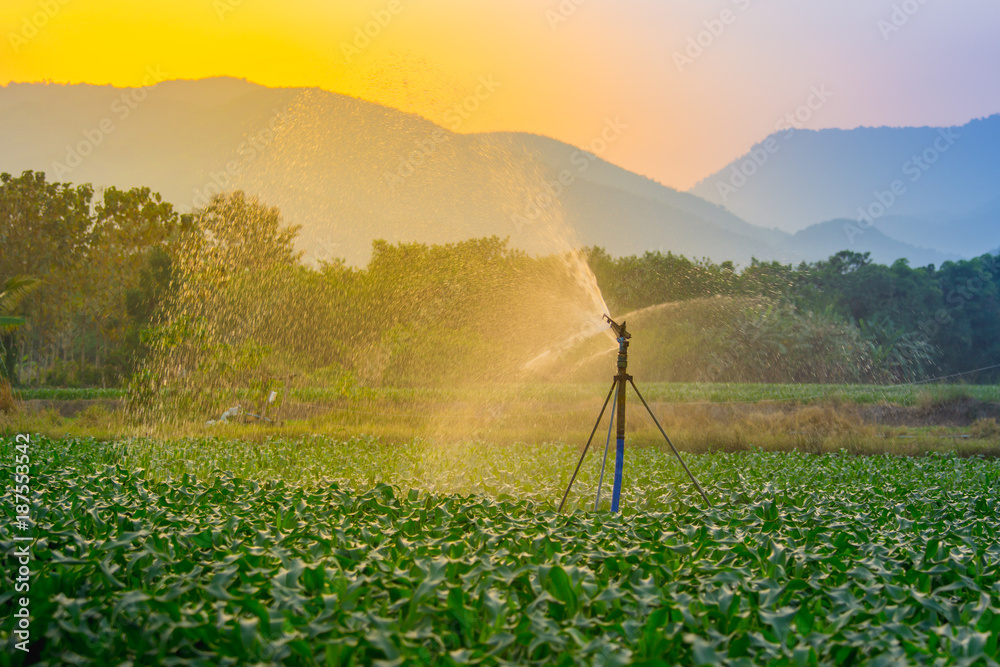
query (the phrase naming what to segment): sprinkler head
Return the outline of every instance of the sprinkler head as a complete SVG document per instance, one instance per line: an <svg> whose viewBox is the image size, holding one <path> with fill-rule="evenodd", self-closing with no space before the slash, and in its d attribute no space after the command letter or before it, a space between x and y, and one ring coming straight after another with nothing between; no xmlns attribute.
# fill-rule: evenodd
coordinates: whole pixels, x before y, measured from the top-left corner
<svg viewBox="0 0 1000 667"><path fill-rule="evenodd" d="M619 339L623 337L627 339L631 338L631 334L626 331L626 323L624 320L620 325L611 319L609 315L604 315L603 318L608 322Z"/></svg>

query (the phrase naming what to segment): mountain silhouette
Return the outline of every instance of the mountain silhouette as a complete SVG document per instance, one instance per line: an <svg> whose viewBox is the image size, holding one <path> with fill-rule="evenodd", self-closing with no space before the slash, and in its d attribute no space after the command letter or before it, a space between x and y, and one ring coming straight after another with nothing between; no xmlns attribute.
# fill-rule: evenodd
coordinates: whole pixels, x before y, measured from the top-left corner
<svg viewBox="0 0 1000 667"><path fill-rule="evenodd" d="M888 238L954 255L975 256L1000 242L1000 164L995 157L1000 149L1000 114L955 127L872 128L782 131L774 134L726 167L698 183L689 192L723 206L748 222L795 232L833 219L850 219L878 229Z"/></svg>
<svg viewBox="0 0 1000 667"><path fill-rule="evenodd" d="M213 194L239 188L281 209L287 223L301 225L298 243L308 260L344 259L355 266L367 261L373 239L443 243L490 235L509 237L511 246L539 254L597 245L616 255L661 251L747 264L751 258L792 262L825 258L841 249L856 249L843 234L819 231L801 236L750 221L734 206L723 207L695 193L680 192L606 162L601 157L553 139L525 133L457 133L414 114L315 88L269 88L238 79L217 78L194 81L164 81L147 88L115 88L110 86L12 83L0 88L0 169L17 175L27 169L46 172L48 180L120 187L149 186L183 211L203 206ZM899 257L939 262L964 251L939 244L926 251L893 237L888 226L883 235L872 228L855 243L872 245L874 256L890 261ZM970 229L989 219L996 202L983 201L982 208L971 206L963 213ZM615 140L615 119L608 119L604 135Z"/></svg>

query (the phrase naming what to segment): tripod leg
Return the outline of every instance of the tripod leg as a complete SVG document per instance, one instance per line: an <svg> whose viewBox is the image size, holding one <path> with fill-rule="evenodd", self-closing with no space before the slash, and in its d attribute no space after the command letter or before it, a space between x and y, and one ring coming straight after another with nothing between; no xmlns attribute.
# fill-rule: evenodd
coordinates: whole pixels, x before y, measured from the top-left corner
<svg viewBox="0 0 1000 667"><path fill-rule="evenodd" d="M606 442L606 446L602 463L594 510L598 511L599 505L604 475L605 475L606 463L609 450L611 433L614 423L613 419L609 421L608 435ZM617 396L616 394L612 406L612 414L614 414L617 401Z"/></svg>
<svg viewBox="0 0 1000 667"><path fill-rule="evenodd" d="M640 393L633 380L629 378L630 383L632 384L633 388L645 407L656 425L681 464L685 471L692 481L697 489L705 500L709 507L713 506L707 495L697 481L684 462L679 453L672 443L650 408Z"/></svg>
<svg viewBox="0 0 1000 667"><path fill-rule="evenodd" d="M608 404L617 385L618 381L616 377L611 388L598 417L591 434L581 455L578 463L565 492L557 512L560 514L565 503L571 488L574 482L587 452Z"/></svg>

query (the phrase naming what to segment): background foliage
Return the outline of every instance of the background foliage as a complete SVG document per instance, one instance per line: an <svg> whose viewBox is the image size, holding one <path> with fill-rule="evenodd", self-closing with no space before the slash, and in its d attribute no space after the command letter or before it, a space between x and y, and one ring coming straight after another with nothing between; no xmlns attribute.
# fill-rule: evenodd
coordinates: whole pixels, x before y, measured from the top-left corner
<svg viewBox="0 0 1000 667"><path fill-rule="evenodd" d="M375 242L369 265L359 269L337 262L305 267L294 249L296 229L285 225L279 211L238 193L216 197L204 209L182 216L147 188L95 192L91 187L47 182L43 173L26 172L19 177L0 176L0 279L31 275L43 281L17 309L26 324L4 336L12 380L23 385L121 386L130 380L140 401L179 383L216 392L219 387L264 385L268 378L304 377L316 384L427 386L459 381L488 382L511 377L535 353L557 343L576 289L557 257L531 258L496 237L440 246ZM746 268L655 252L618 259L595 247L586 253L612 314L629 318L644 327L645 375L649 380L771 382L906 382L994 365L1000 356L1000 283L997 258L991 255L937 266L911 267L903 259L890 266L873 264L866 255L845 251L823 261L795 266L755 261ZM573 359L570 372L581 378L607 375L606 340L588 350L595 360ZM997 382L997 370L970 376L972 381Z"/></svg>

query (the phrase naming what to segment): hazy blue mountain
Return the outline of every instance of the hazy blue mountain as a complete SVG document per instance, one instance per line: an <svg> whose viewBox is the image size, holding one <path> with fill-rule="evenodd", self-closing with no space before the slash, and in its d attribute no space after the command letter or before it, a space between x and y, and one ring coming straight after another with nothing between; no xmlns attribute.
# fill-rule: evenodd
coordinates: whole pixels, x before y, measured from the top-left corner
<svg viewBox="0 0 1000 667"><path fill-rule="evenodd" d="M558 141L523 133L456 134L416 115L317 89L271 89L240 80L223 78L197 81L169 81L141 90L84 85L10 84L0 90L0 170L17 174L26 169L46 172L50 180L120 187L149 186L184 210L203 205L213 192L241 188L280 208L288 222L301 225L299 245L313 259L345 258L352 264L366 262L372 240L446 242L487 235L509 237L513 246L541 254L581 245L600 245L616 256L658 250L747 264L752 257L790 261L825 257L848 246L841 235L816 233L797 236L751 224L738 214L690 193L678 192ZM925 252L908 245L878 241L883 255ZM975 206L966 213L978 220ZM873 230L867 243L880 239Z"/></svg>
<svg viewBox="0 0 1000 667"><path fill-rule="evenodd" d="M946 222L931 222L915 218L901 217L890 217L877 221L876 227L889 237L903 241L909 238L918 239L927 245L948 253L968 257L979 256L989 248L1000 242L1000 208L994 212L986 211L976 214L961 216Z"/></svg>
<svg viewBox="0 0 1000 667"><path fill-rule="evenodd" d="M873 261L884 264L891 264L900 257L907 258L911 266L925 266L932 263L939 267L943 261L960 259L959 255L945 253L930 249L913 246L889 237L876 227L860 230L854 220L842 219L823 222L801 230L792 236L786 247L789 253L794 253L806 261L815 261L830 257L829 248L835 247L856 252L869 252Z"/></svg>
<svg viewBox="0 0 1000 667"><path fill-rule="evenodd" d="M689 192L725 207L740 218L757 225L795 231L820 222L840 218L859 219L863 210L885 235L910 244L967 256L981 253L1000 240L1000 138L1000 114L953 128L861 128L850 130L803 130L775 133L729 165L699 183ZM737 173L740 168L751 175L742 180Z"/></svg>

